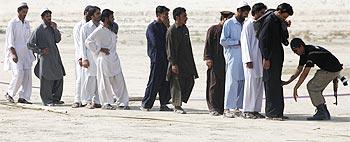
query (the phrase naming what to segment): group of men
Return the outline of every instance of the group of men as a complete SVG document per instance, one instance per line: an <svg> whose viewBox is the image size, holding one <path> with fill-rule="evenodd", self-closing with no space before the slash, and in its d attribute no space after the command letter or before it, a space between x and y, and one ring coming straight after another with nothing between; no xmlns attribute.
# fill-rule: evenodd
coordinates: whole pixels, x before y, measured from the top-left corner
<svg viewBox="0 0 350 142"><path fill-rule="evenodd" d="M257 3L251 8L246 2L241 1L236 8L236 13L225 11L221 11L221 19L220 23L209 28L207 35L204 53L204 59L208 67L207 74L207 86L206 95L208 107L211 115L216 116L223 115L228 118L239 117L250 119L265 118L265 116L259 113L261 111L263 96L264 93L266 99L265 110L265 114L268 120L284 120L289 118L283 115L284 107L284 99L282 86L288 84L294 80L300 75L299 80L294 88L293 95L295 99L298 97L297 90L304 81L310 70L315 64L320 68L315 75L309 82L307 86L312 103L317 109L317 113L313 116L306 119L311 120L330 120L330 115L326 106L322 92L331 81L338 79L340 72L343 68L338 59L327 50L319 46L307 45L299 38L294 38L291 42L290 46L295 53L300 56L299 66L295 74L292 75L288 81L282 81L281 78L284 58L283 43L286 47L289 43L288 38L289 36L287 28L291 23L287 18L293 14L293 7L286 3L279 4L277 9L267 9L267 6L262 3ZM252 18L246 19L251 9Z"/></svg>
<svg viewBox="0 0 350 142"><path fill-rule="evenodd" d="M242 116L249 119L266 118L260 113L264 93L266 99L265 114L268 119L277 120L289 119L283 113L284 108L283 85L287 85L301 75L293 93L296 101L297 90L305 79L310 69L315 63L320 69L307 85L312 102L318 111L310 120L326 120L330 118L322 92L329 82L336 80L340 73L342 67L337 58L324 48L317 46L307 45L299 38L293 39L290 44L293 51L300 56L299 67L295 74L287 81L281 80L284 57L283 44L287 46L289 34L287 29L290 25L289 16L293 15L293 9L288 3L281 3L276 9L269 9L262 3L257 3L251 8L247 2L241 1L236 8L236 13L222 10L219 24L210 27L207 33L204 51L204 59L208 67L207 76L206 98L210 114L214 116L224 115L229 118ZM73 108L86 107L90 109L99 108L110 110L117 109L110 104L116 103L119 109L129 109L129 98L118 55L116 49L118 26L114 21L113 11L106 9L102 10L96 6L87 6L83 12L84 18L74 26L73 33L75 52L75 61L76 84ZM180 114L187 113L182 107L182 102L187 103L194 85L194 80L199 77L194 61L189 31L186 25L187 19L186 8L178 7L173 10L174 24L170 25L169 18L170 9L164 6L157 6L156 11L156 20L149 24L146 31L147 51L151 65L149 78L140 109L147 112L153 107L157 94L159 94L160 106L159 111L173 111ZM40 80L40 95L44 106L51 106L64 103L61 99L63 88L63 77L65 73L57 45L61 39L61 35L56 23L51 21L51 11L45 8L40 15L43 21L31 34L29 23L25 18L29 8L26 3L21 3L17 10L18 15L10 21L6 33L5 69L12 71L12 79L5 97L9 102L14 103L14 97L18 92L19 96L18 102L30 104L31 88L31 68L36 52L38 61L34 70L35 74ZM251 10L252 17L246 20ZM175 107L173 109L168 107L170 103Z"/></svg>

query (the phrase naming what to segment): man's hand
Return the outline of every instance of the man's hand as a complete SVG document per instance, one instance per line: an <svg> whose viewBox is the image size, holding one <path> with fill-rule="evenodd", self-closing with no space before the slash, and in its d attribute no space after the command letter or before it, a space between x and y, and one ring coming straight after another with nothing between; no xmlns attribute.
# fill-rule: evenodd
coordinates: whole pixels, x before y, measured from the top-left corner
<svg viewBox="0 0 350 142"><path fill-rule="evenodd" d="M84 68L88 68L89 66L89 61L85 59L82 61L82 65Z"/></svg>
<svg viewBox="0 0 350 142"><path fill-rule="evenodd" d="M43 54L44 55L48 55L49 53L49 49L47 48L45 48L42 50Z"/></svg>
<svg viewBox="0 0 350 142"><path fill-rule="evenodd" d="M177 66L178 65L172 65L171 71L173 71L171 72L177 75L179 74L179 72Z"/></svg>
<svg viewBox="0 0 350 142"><path fill-rule="evenodd" d="M207 67L208 65L208 69L211 69L213 65L213 61L209 59L207 60L205 60L206 62Z"/></svg>
<svg viewBox="0 0 350 142"><path fill-rule="evenodd" d="M18 58L17 54L12 54L12 59L16 64L18 62Z"/></svg>
<svg viewBox="0 0 350 142"><path fill-rule="evenodd" d="M297 96L298 98L297 89L294 89L293 94L293 96L296 103L297 101Z"/></svg>
<svg viewBox="0 0 350 142"><path fill-rule="evenodd" d="M109 52L110 50L106 48L102 48L101 47L100 52L106 53L104 54L109 55L110 53Z"/></svg>
<svg viewBox="0 0 350 142"><path fill-rule="evenodd" d="M251 62L247 62L246 65L247 68L252 69L253 67L253 63Z"/></svg>
<svg viewBox="0 0 350 142"><path fill-rule="evenodd" d="M263 59L263 68L266 69L270 69L270 60Z"/></svg>
<svg viewBox="0 0 350 142"><path fill-rule="evenodd" d="M55 22L51 22L51 25L50 25L53 29L57 29L57 24Z"/></svg>
<svg viewBox="0 0 350 142"><path fill-rule="evenodd" d="M80 66L81 68L82 66L82 58L80 58L79 60L78 58L78 62Z"/></svg>

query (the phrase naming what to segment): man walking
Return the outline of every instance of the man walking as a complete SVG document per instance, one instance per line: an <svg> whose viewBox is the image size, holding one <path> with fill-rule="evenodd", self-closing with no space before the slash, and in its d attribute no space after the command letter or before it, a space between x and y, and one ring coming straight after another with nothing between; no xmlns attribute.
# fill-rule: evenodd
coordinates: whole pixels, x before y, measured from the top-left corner
<svg viewBox="0 0 350 142"><path fill-rule="evenodd" d="M170 94L170 85L168 81L166 81L166 76L168 64L165 45L166 41L166 33L169 26L169 9L164 6L158 6L156 9L156 13L157 19L150 24L149 25L146 32L148 57L150 57L151 66L149 79L145 93L143 100L142 98L141 110L148 111L153 107L154 102L156 98L157 92L159 95L160 105L160 111L173 111L167 105L171 97Z"/></svg>
<svg viewBox="0 0 350 142"><path fill-rule="evenodd" d="M25 19L28 11L28 7L26 3L21 3L17 9L17 17L13 18L9 23L6 30L5 51L5 60L4 64L5 70L12 71L12 79L9 85L7 92L5 96L10 103L15 103L13 98L18 92L19 96L18 103L31 104L30 99L32 91L32 72L31 74L32 63L35 59L34 55L33 55L32 51L27 48L27 42L30 36L30 27L29 22Z"/></svg>

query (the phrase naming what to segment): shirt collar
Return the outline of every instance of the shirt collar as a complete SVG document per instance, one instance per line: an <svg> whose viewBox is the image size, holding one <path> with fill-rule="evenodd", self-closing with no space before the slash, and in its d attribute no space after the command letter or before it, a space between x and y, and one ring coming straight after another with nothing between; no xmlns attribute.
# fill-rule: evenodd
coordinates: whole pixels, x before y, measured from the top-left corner
<svg viewBox="0 0 350 142"><path fill-rule="evenodd" d="M88 23L89 27L91 27L95 26L95 25L91 19ZM97 26L95 27L97 27L101 25L101 23Z"/></svg>
<svg viewBox="0 0 350 142"><path fill-rule="evenodd" d="M16 16L15 21L18 22L23 22L18 18L20 17ZM25 21L24 19L24 23L27 23L26 19Z"/></svg>

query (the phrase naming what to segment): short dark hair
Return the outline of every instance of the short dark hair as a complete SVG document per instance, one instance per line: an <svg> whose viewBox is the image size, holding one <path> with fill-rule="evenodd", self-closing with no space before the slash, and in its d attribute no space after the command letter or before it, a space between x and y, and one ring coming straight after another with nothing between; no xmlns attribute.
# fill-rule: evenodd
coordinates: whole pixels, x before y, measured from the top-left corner
<svg viewBox="0 0 350 142"><path fill-rule="evenodd" d="M87 15L88 11L94 6L89 5L87 6L86 6L84 10L83 15Z"/></svg>
<svg viewBox="0 0 350 142"><path fill-rule="evenodd" d="M278 6L276 10L281 12L282 13L286 12L291 16L292 16L294 12L292 6L290 4L286 3L283 3L279 5Z"/></svg>
<svg viewBox="0 0 350 142"><path fill-rule="evenodd" d="M221 20L223 20L225 18L229 19L229 18L233 17L234 13L229 11L223 11L219 13L221 13L220 21Z"/></svg>
<svg viewBox="0 0 350 142"><path fill-rule="evenodd" d="M104 9L102 12L101 16L101 20L103 23L106 19L107 18L111 15L113 15L114 12L108 9Z"/></svg>
<svg viewBox="0 0 350 142"><path fill-rule="evenodd" d="M91 6L91 9L90 7L87 13L87 18L90 19L91 19L91 15L92 17L96 11L99 10L100 12L101 9L99 7L95 6Z"/></svg>
<svg viewBox="0 0 350 142"><path fill-rule="evenodd" d="M301 45L305 46L305 44L302 39L298 38L294 38L291 40L291 44L290 42L291 49L299 48Z"/></svg>
<svg viewBox="0 0 350 142"><path fill-rule="evenodd" d="M186 12L186 9L182 7L178 7L174 9L173 12L173 17L175 21L176 19L176 17L181 15L181 14Z"/></svg>
<svg viewBox="0 0 350 142"><path fill-rule="evenodd" d="M156 9L156 16L158 16L158 15L163 13L166 12L170 11L170 9L164 6L157 6Z"/></svg>
<svg viewBox="0 0 350 142"><path fill-rule="evenodd" d="M29 9L27 5L22 5L24 6L21 6L17 8L17 12L19 12L24 9Z"/></svg>
<svg viewBox="0 0 350 142"><path fill-rule="evenodd" d="M253 17L254 15L255 17L255 14L263 9L267 9L267 6L262 3L257 3L253 5L251 13Z"/></svg>
<svg viewBox="0 0 350 142"><path fill-rule="evenodd" d="M237 11L241 10L242 11L250 11L251 9L252 8L248 5L244 6L239 8L237 8Z"/></svg>
<svg viewBox="0 0 350 142"><path fill-rule="evenodd" d="M41 17L43 17L48 14L52 14L53 13L49 10L44 10L46 11L42 12Z"/></svg>

